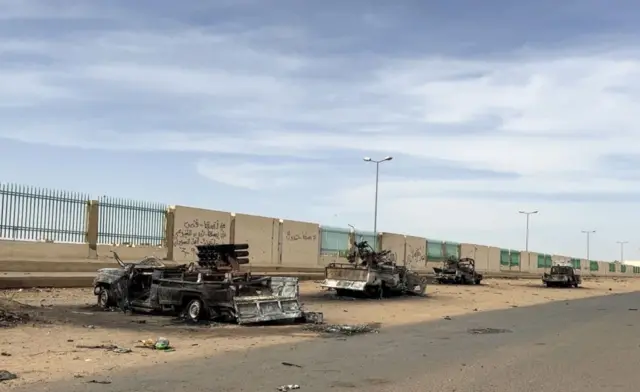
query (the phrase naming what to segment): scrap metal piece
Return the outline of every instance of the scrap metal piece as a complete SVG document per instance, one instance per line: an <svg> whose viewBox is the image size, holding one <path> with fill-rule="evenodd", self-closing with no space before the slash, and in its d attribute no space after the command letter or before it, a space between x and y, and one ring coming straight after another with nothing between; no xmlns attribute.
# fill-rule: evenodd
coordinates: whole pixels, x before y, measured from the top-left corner
<svg viewBox="0 0 640 392"><path fill-rule="evenodd" d="M377 333L379 332L380 324L375 323L373 324L358 324L354 325L344 324L314 324L306 326L305 329L309 331L327 334L342 335L352 336L358 334Z"/></svg>

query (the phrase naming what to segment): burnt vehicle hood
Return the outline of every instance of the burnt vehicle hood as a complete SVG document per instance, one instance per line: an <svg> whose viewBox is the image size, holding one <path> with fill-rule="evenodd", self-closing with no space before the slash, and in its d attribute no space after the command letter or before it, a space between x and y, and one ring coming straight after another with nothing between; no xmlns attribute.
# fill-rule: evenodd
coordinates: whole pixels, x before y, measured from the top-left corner
<svg viewBox="0 0 640 392"><path fill-rule="evenodd" d="M112 268L103 268L98 270L93 282L94 285L100 283L111 284L116 282L122 278L127 275L127 271L125 269L117 267Z"/></svg>

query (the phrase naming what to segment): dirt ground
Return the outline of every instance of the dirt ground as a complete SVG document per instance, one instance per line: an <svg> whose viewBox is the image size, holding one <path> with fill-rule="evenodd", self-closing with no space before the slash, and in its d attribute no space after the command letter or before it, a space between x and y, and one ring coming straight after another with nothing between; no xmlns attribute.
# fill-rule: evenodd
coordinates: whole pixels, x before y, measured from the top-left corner
<svg viewBox="0 0 640 392"><path fill-rule="evenodd" d="M241 327L233 325L214 324L201 326L190 326L167 317L143 315L123 315L120 311L109 312L96 309L92 289L31 289L27 290L0 292L0 306L16 302L34 307L27 309L40 320L10 328L0 328L0 369L18 374L18 379L0 383L0 390L39 381L50 381L74 377L89 380L108 380L110 372L136 366L145 366L196 357L208 357L225 352L234 351L285 343L294 345L304 340L316 338L317 334L307 331L302 325ZM478 286L455 286L429 285L427 297L404 297L379 300L356 299L340 297L321 289L318 283L306 282L301 284L302 301L307 310L324 312L325 323L348 324L381 323L382 327L421 322L478 311L485 311L640 290L640 280L628 279L588 280L579 289L549 289L542 287L539 280L489 280ZM176 350L167 352L140 348L140 340L166 337ZM77 348L78 345L103 345L132 349L127 353L117 353L112 350Z"/></svg>

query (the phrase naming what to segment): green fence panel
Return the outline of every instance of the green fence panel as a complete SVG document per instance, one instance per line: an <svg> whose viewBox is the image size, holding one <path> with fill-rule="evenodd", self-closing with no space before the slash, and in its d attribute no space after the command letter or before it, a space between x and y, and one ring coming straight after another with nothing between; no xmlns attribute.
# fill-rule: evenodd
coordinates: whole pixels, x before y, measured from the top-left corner
<svg viewBox="0 0 640 392"><path fill-rule="evenodd" d="M444 257L447 258L452 257L459 258L460 256L460 243L448 242L444 241Z"/></svg>
<svg viewBox="0 0 640 392"><path fill-rule="evenodd" d="M329 253L346 254L350 248L349 238L350 236L350 229L327 227L322 226L321 229L321 253Z"/></svg>
<svg viewBox="0 0 640 392"><path fill-rule="evenodd" d="M626 273L627 267L626 269L626 265L622 264L624 265L620 265L620 272L622 273Z"/></svg>
<svg viewBox="0 0 640 392"><path fill-rule="evenodd" d="M581 263L580 259L572 258L570 261L572 267L576 269L581 269Z"/></svg>
<svg viewBox="0 0 640 392"><path fill-rule="evenodd" d="M633 273L636 274L640 273L640 267L633 267Z"/></svg>
<svg viewBox="0 0 640 392"><path fill-rule="evenodd" d="M521 261L521 252L520 252L516 250L511 250L510 253L510 265L513 266L519 266Z"/></svg>
<svg viewBox="0 0 640 392"><path fill-rule="evenodd" d="M589 261L590 271L598 271L599 269L599 265L597 261Z"/></svg>
<svg viewBox="0 0 640 392"><path fill-rule="evenodd" d="M613 263L608 263L609 265L609 272L616 272L616 265Z"/></svg>
<svg viewBox="0 0 640 392"><path fill-rule="evenodd" d="M444 244L442 241L434 240L427 240L427 262L439 262L445 259L444 248Z"/></svg>
<svg viewBox="0 0 640 392"><path fill-rule="evenodd" d="M546 267L545 262L545 255L543 254L538 254L537 257L537 268L544 268Z"/></svg>
<svg viewBox="0 0 640 392"><path fill-rule="evenodd" d="M87 215L87 208L90 198L87 194L5 183L0 183L0 238L19 240L45 241L75 243L84 243L86 239Z"/></svg>
<svg viewBox="0 0 640 392"><path fill-rule="evenodd" d="M110 244L114 243L135 245L158 246L163 245L165 240L167 204L147 202L103 196L99 198L99 217L98 244Z"/></svg>
<svg viewBox="0 0 640 392"><path fill-rule="evenodd" d="M508 249L501 249L500 254L500 264L503 266L509 266L510 264L510 254Z"/></svg>

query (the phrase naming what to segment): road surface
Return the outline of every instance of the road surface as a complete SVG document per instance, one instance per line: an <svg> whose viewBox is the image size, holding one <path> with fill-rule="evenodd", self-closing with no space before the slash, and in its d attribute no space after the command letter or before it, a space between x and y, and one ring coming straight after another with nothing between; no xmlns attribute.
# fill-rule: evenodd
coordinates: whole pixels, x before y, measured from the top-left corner
<svg viewBox="0 0 640 392"><path fill-rule="evenodd" d="M172 361L169 352L165 364L134 371L107 373L96 379L112 381L110 385L89 384L87 378L58 383L31 385L14 391L30 391L72 392L83 391L136 392L216 391L251 392L274 391L282 384L300 384L300 392L341 391L391 391L414 392L442 391L471 392L622 391L637 392L640 384L640 333L640 310L640 293L630 293L472 314L415 325L381 329L379 333L341 338L324 338L293 345L254 349L185 362ZM471 328L506 329L512 331L493 334L469 334ZM284 366L282 362L297 364L303 368Z"/></svg>

